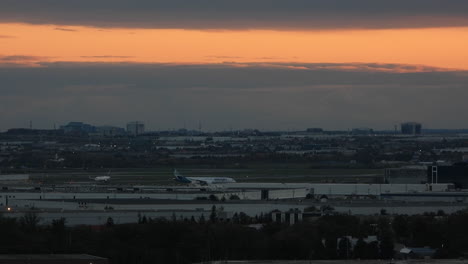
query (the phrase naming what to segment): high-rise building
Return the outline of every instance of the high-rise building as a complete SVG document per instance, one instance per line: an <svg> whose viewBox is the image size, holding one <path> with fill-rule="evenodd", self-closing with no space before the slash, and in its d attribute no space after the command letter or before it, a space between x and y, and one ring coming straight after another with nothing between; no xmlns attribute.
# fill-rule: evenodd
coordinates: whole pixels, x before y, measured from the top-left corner
<svg viewBox="0 0 468 264"><path fill-rule="evenodd" d="M145 126L143 122L139 121L133 121L128 123L127 124L127 133L135 136L141 134L145 132Z"/></svg>
<svg viewBox="0 0 468 264"><path fill-rule="evenodd" d="M126 132L124 128L111 126L97 126L96 129L96 134L103 136L118 136L127 134L124 132Z"/></svg>
<svg viewBox="0 0 468 264"><path fill-rule="evenodd" d="M95 126L81 122L70 122L66 125L60 126L60 127L64 132L65 133L86 134L95 132L96 128Z"/></svg>
<svg viewBox="0 0 468 264"><path fill-rule="evenodd" d="M402 134L411 135L417 135L421 134L422 125L420 123L412 122L401 123L401 132Z"/></svg>

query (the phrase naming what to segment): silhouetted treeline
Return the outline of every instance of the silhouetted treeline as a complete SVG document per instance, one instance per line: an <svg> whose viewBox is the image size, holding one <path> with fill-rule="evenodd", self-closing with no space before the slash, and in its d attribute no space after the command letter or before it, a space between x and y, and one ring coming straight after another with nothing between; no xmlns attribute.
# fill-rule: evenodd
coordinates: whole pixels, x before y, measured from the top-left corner
<svg viewBox="0 0 468 264"><path fill-rule="evenodd" d="M429 246L437 249L436 258L458 258L468 251L468 212L462 212L451 215L438 214L413 216L385 216L359 217L344 215L334 215L318 217L312 220L291 226L269 222L269 216L251 218L242 213L227 221L220 221L214 212L201 219L192 219L177 220L175 216L170 220L152 220L142 216L138 224L129 224L115 225L110 217L104 226L88 226L66 227L66 219L58 219L48 226L38 226L39 218L32 212L19 219L0 217L0 254L48 253L86 253L109 258L113 264L122 263L187 263L210 260L241 259L362 259L392 258L394 254L394 244L399 243L415 247ZM379 241L366 243L364 238L370 235L376 235ZM263 228L254 228L248 224L263 222ZM360 238L353 247L348 237Z"/></svg>

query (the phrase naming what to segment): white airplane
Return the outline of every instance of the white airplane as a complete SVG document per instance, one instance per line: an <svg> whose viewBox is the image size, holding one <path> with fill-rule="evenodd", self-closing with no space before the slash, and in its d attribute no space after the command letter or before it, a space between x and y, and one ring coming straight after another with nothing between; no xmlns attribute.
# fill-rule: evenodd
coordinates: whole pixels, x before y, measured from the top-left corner
<svg viewBox="0 0 468 264"><path fill-rule="evenodd" d="M232 178L226 177L188 177L182 176L175 168L174 172L174 176L175 176L174 180L183 183L192 184L205 185L222 184L229 183L233 183L237 182Z"/></svg>
<svg viewBox="0 0 468 264"><path fill-rule="evenodd" d="M109 181L111 177L109 176L98 176L96 177L90 177L90 179L91 179L98 182L105 182Z"/></svg>
<svg viewBox="0 0 468 264"><path fill-rule="evenodd" d="M109 170L108 175L104 176L88 177L91 179L98 182L107 182L111 179L110 175L110 171Z"/></svg>

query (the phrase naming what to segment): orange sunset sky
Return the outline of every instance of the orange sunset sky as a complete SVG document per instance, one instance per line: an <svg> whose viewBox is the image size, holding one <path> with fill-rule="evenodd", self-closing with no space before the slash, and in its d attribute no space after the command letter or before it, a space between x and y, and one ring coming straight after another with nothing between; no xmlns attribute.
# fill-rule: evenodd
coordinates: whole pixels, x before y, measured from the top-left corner
<svg viewBox="0 0 468 264"><path fill-rule="evenodd" d="M199 30L165 29L111 28L102 28L78 26L46 25L35 25L12 23L2 23L0 27L0 56L30 56L36 58L19 58L9 62L32 64L38 61L101 61L105 62L126 61L137 62L192 63L249 62L276 62L337 63L360 62L410 64L424 65L443 68L468 70L468 27L461 27L410 29L397 29L295 30Z"/></svg>

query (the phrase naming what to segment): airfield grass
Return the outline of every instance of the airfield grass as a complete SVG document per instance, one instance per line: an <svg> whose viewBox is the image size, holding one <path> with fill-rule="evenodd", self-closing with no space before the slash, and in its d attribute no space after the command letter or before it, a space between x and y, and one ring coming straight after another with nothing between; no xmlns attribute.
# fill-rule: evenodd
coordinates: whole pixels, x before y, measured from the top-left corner
<svg viewBox="0 0 468 264"><path fill-rule="evenodd" d="M251 164L241 167L221 168L212 166L183 166L177 167L178 171L185 176L200 177L232 177L238 182L308 182L312 183L327 182L343 183L347 182L370 183L376 183L381 182L383 175L383 169L327 168L311 168L310 164L286 164L263 163L261 164ZM173 168L168 166L161 167L149 168L90 169L86 170L82 169L61 169L47 170L31 172L31 180L34 182L39 182L47 184L55 184L93 181L89 177L108 175L109 170L112 184L134 184L174 185L173 174Z"/></svg>

